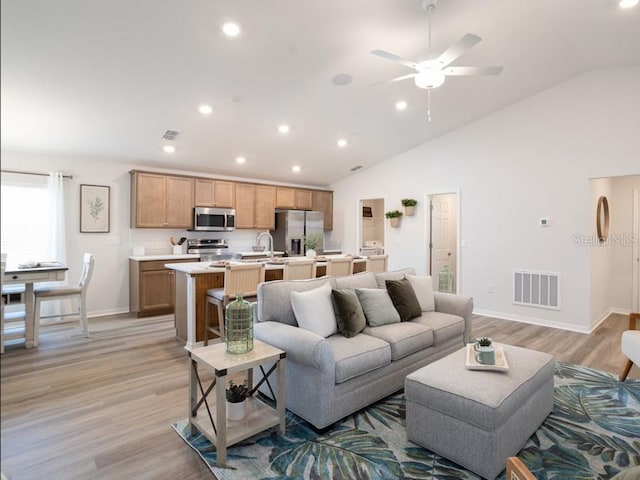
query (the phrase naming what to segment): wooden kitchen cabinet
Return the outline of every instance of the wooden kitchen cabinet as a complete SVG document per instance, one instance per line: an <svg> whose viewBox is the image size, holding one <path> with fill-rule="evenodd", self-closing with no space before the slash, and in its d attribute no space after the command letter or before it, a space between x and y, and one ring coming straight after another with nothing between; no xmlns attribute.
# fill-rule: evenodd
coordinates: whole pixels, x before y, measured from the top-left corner
<svg viewBox="0 0 640 480"><path fill-rule="evenodd" d="M295 208L301 210L313 210L313 192L310 190L295 189Z"/></svg>
<svg viewBox="0 0 640 480"><path fill-rule="evenodd" d="M276 208L287 209L295 209L295 188L280 187L276 187Z"/></svg>
<svg viewBox="0 0 640 480"><path fill-rule="evenodd" d="M175 176L152 173L131 171L131 226L135 228L182 228L186 229L191 227L193 218L194 179L190 177Z"/></svg>
<svg viewBox="0 0 640 480"><path fill-rule="evenodd" d="M318 211L324 212L324 231L333 230L333 191L313 191L313 210Z"/></svg>
<svg viewBox="0 0 640 480"><path fill-rule="evenodd" d="M222 181L211 179L199 178L195 178L195 206L206 207L234 208L235 204L235 183L228 181Z"/></svg>
<svg viewBox="0 0 640 480"><path fill-rule="evenodd" d="M259 229L275 229L275 222L276 187L263 185L237 183L236 186L236 228Z"/></svg>
<svg viewBox="0 0 640 480"><path fill-rule="evenodd" d="M236 228L240 229L243 228L247 229L254 228L255 220L255 214L256 186L252 184L246 184L238 183L235 187L235 193L236 197L235 201L236 219Z"/></svg>
<svg viewBox="0 0 640 480"><path fill-rule="evenodd" d="M130 311L136 313L138 317L152 315L170 314L174 313L175 293L175 271L164 268L165 263L177 263L198 261L198 259L174 259L142 261L129 259L130 279Z"/></svg>

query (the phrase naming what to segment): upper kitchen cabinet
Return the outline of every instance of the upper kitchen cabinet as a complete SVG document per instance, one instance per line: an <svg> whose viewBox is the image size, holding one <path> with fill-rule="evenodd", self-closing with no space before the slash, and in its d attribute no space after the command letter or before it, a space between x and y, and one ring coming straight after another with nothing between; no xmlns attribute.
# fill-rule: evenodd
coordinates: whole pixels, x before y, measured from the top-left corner
<svg viewBox="0 0 640 480"><path fill-rule="evenodd" d="M313 193L311 190L307 190L295 189L295 199L296 209L305 210L313 210Z"/></svg>
<svg viewBox="0 0 640 480"><path fill-rule="evenodd" d="M329 191L313 191L313 210L320 211L324 211L324 230L333 230L333 192Z"/></svg>
<svg viewBox="0 0 640 480"><path fill-rule="evenodd" d="M220 207L233 208L235 205L235 188L236 186L234 182L200 178L195 178L195 206L212 207Z"/></svg>
<svg viewBox="0 0 640 480"><path fill-rule="evenodd" d="M283 209L311 210L313 207L313 198L311 190L291 188L287 187L276 187L276 208Z"/></svg>
<svg viewBox="0 0 640 480"><path fill-rule="evenodd" d="M264 229L275 229L275 219L276 197L276 187L263 185L256 185L255 210L255 228Z"/></svg>
<svg viewBox="0 0 640 480"><path fill-rule="evenodd" d="M296 207L295 201L296 197L294 188L280 187L276 187L276 208L285 209L295 209Z"/></svg>
<svg viewBox="0 0 640 480"><path fill-rule="evenodd" d="M135 228L191 228L193 215L194 187L194 178L135 171L131 171L131 226Z"/></svg>
<svg viewBox="0 0 640 480"><path fill-rule="evenodd" d="M236 214L236 228L275 229L275 221L276 187L263 185L246 184L238 183L235 190L236 198L235 204Z"/></svg>

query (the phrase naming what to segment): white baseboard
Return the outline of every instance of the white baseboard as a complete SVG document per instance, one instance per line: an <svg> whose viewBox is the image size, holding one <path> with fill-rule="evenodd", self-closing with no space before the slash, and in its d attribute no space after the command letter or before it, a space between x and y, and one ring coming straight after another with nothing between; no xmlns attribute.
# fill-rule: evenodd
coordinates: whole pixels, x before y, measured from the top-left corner
<svg viewBox="0 0 640 480"><path fill-rule="evenodd" d="M584 327L576 325L570 325L537 318L511 314L502 312L497 312L479 309L474 309L473 313L478 315L529 324L553 328L587 334L591 333L595 327L593 328Z"/></svg>
<svg viewBox="0 0 640 480"><path fill-rule="evenodd" d="M131 311L127 306L122 308L111 309L98 311L88 312L87 314L88 318L102 317L107 316L123 314L129 313Z"/></svg>
<svg viewBox="0 0 640 480"><path fill-rule="evenodd" d="M601 323L608 318L611 314L615 314L628 315L632 311L627 309L614 308L610 308L602 314L593 324L590 329L590 333L600 326Z"/></svg>

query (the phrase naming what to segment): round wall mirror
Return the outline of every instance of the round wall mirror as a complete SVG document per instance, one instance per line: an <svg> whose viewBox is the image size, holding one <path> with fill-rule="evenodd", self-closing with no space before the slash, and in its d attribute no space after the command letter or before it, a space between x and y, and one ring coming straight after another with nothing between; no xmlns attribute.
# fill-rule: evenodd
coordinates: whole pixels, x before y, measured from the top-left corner
<svg viewBox="0 0 640 480"><path fill-rule="evenodd" d="M597 218L596 220L597 234L599 242L602 243L606 241L609 235L609 229L610 221L608 201L605 196L600 196L598 200L597 207Z"/></svg>

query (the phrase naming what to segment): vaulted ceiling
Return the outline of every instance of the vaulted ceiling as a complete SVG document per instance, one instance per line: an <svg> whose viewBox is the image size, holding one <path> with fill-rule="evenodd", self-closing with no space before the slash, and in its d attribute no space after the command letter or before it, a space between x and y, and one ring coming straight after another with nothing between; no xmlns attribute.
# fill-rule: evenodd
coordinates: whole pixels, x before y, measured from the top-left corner
<svg viewBox="0 0 640 480"><path fill-rule="evenodd" d="M3 0L1 6L2 148L95 157L148 166L324 186L352 174L352 167L366 168L588 70L640 64L640 7L622 11L616 0L439 0L432 16L432 52L440 54L468 32L481 36L483 40L451 65L500 65L505 68L499 76L451 77L431 94L432 122L427 122L427 93L409 80L374 87L370 84L412 72L407 67L372 55L371 50L381 49L409 59L424 59L427 52L427 17L420 0L182 0ZM232 39L221 32L221 25L231 19L243 29L240 35ZM167 129L180 132L173 142L162 139ZM202 115L197 108L205 103L213 107L211 115ZM403 112L393 106L401 99L409 104ZM288 134L278 133L279 124L291 125ZM171 155L162 150L168 143L176 148ZM235 163L238 156L247 158L243 165ZM337 145L339 138L347 141L345 148ZM292 165L302 168L294 174Z"/></svg>

